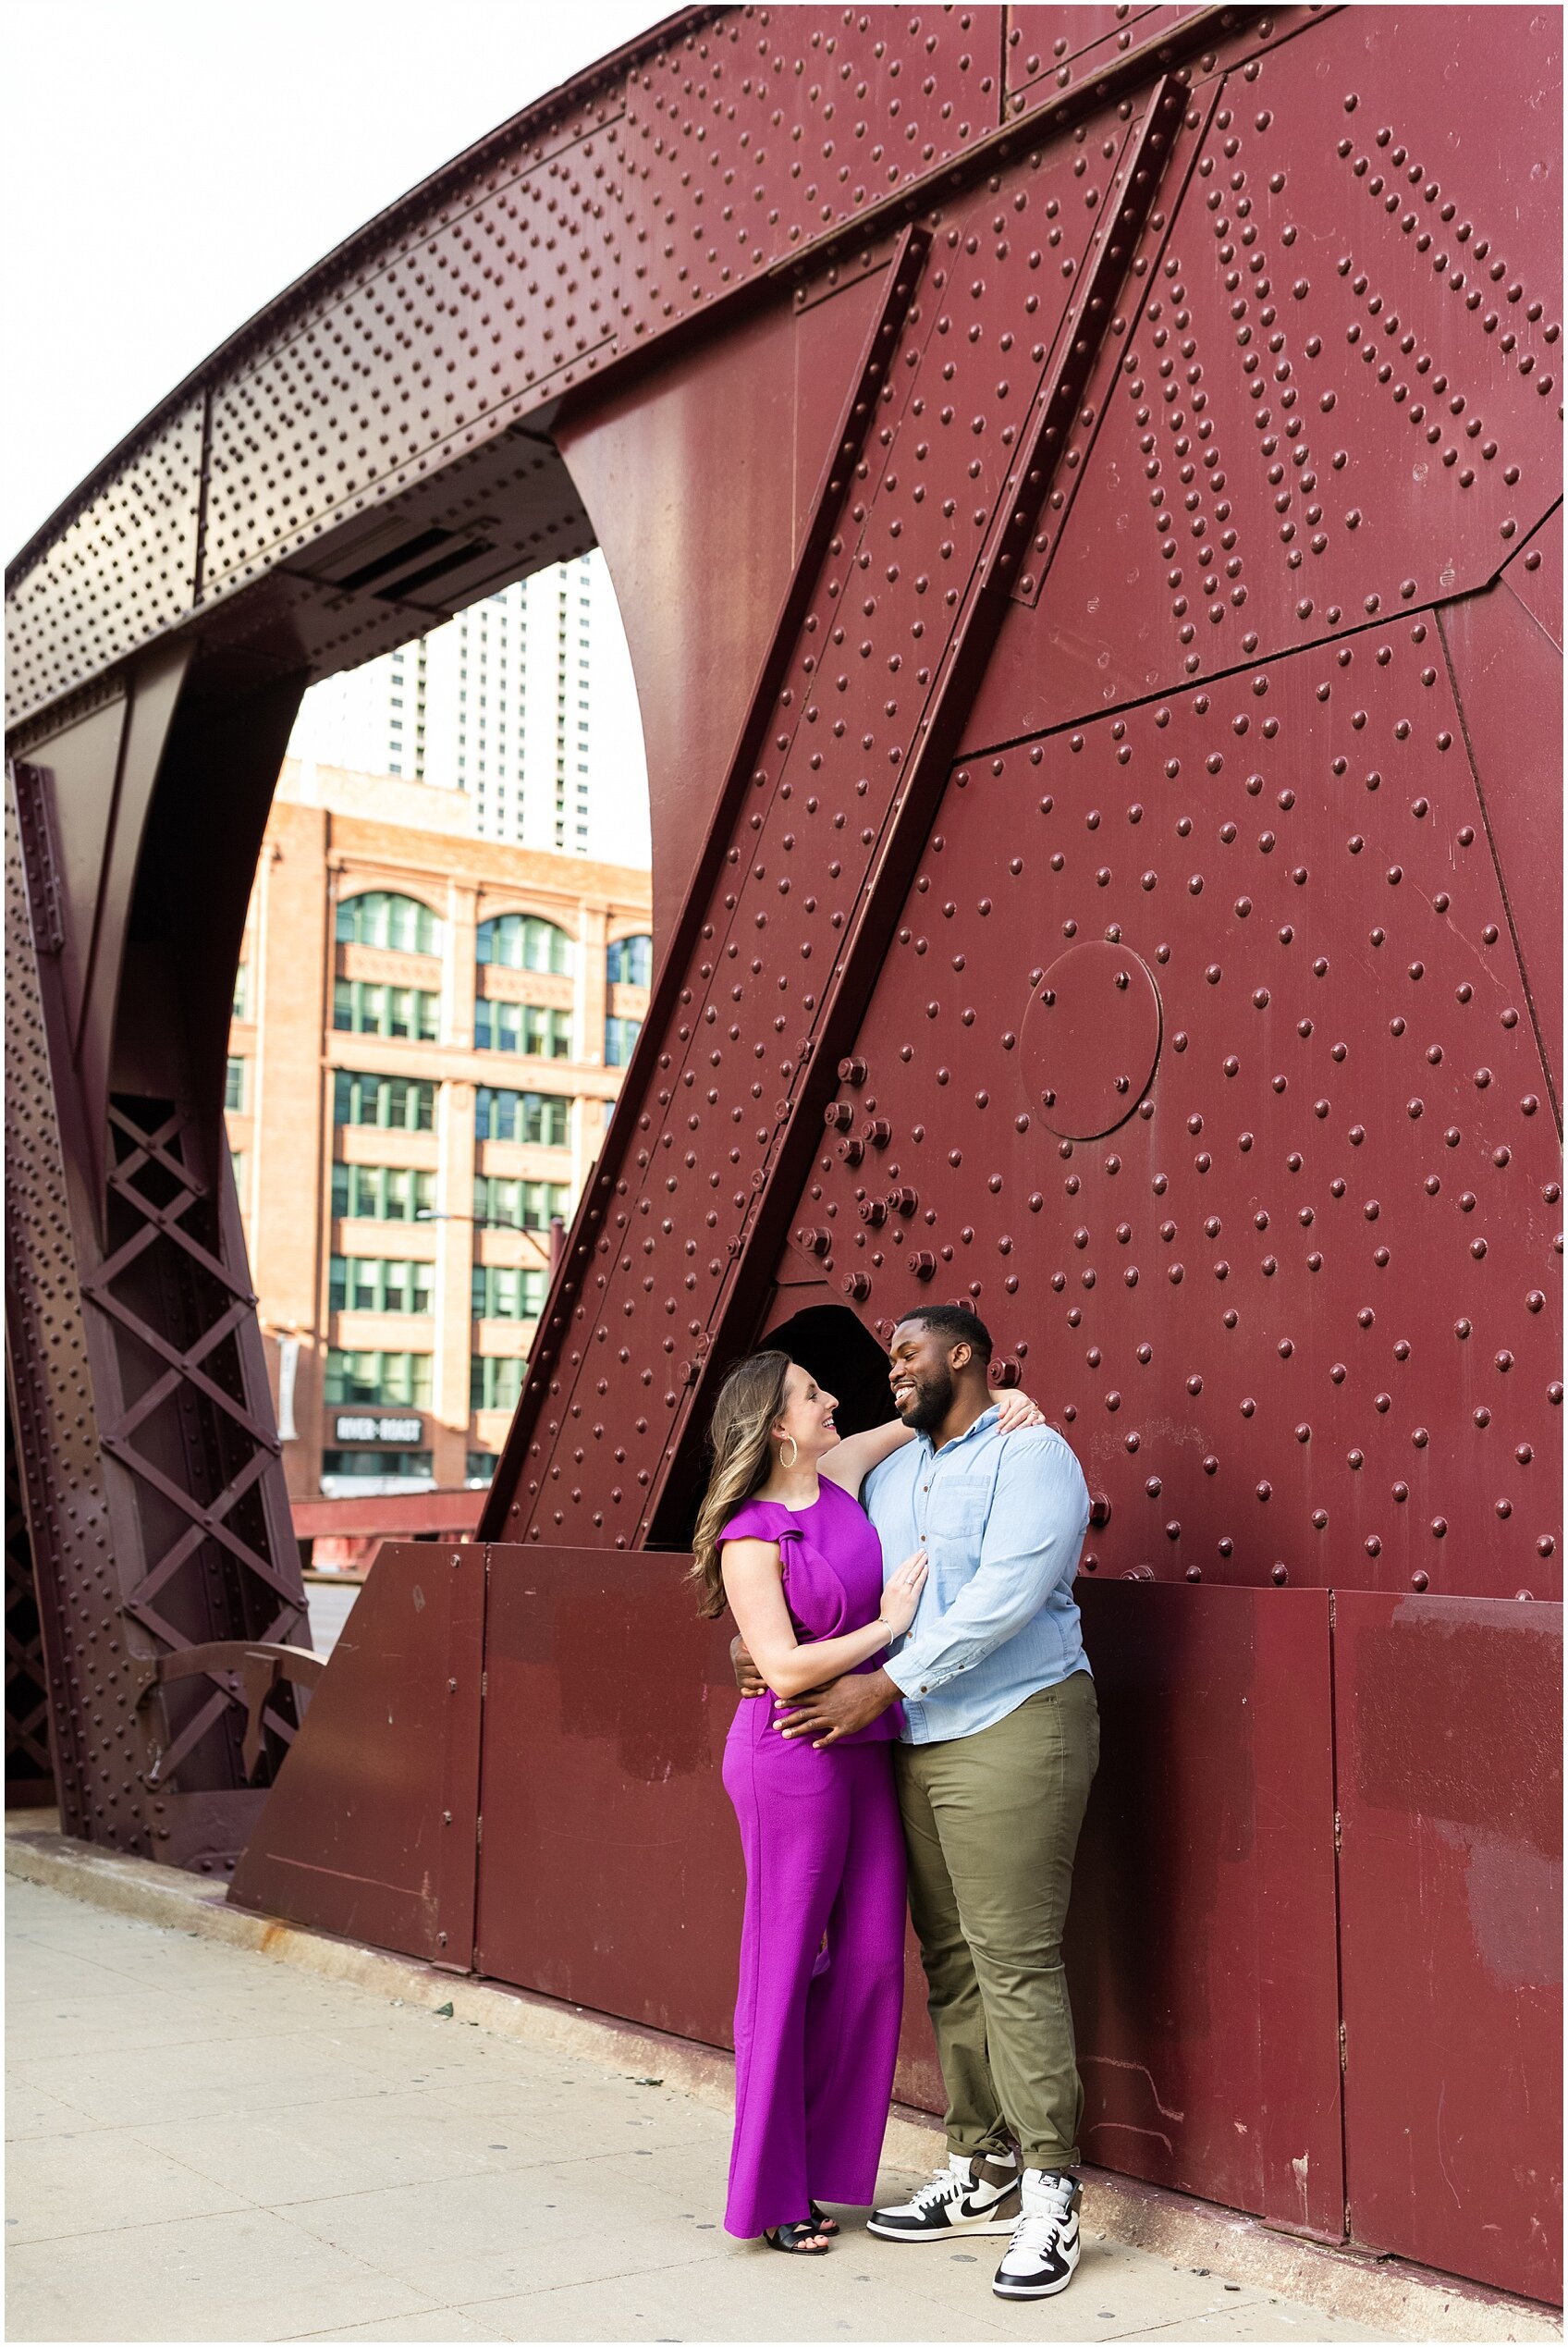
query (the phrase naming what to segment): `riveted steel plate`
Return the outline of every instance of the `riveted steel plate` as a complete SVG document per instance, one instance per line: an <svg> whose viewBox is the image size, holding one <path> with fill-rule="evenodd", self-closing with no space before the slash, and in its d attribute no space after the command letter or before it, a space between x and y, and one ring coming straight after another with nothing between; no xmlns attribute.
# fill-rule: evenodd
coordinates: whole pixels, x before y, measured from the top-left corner
<svg viewBox="0 0 1568 2347"><path fill-rule="evenodd" d="M624 291L631 337L648 337L936 171L1000 122L1001 7L986 5L955 8L920 7L892 22L877 11L819 6L729 12L686 34L630 75L624 122L617 129L621 250L638 259Z"/></svg>
<svg viewBox="0 0 1568 2347"><path fill-rule="evenodd" d="M383 1544L333 1653L228 1891L235 1904L349 1938L365 1939L435 1964L467 1970L472 1951L485 1567L484 1548L427 1542Z"/></svg>
<svg viewBox="0 0 1568 2347"><path fill-rule="evenodd" d="M1341 2212L1327 1599L1321 1593L1162 1591L1117 1584L1088 1591L1087 1627L1107 1726L1106 1753L1081 1852L1069 1950L1087 2101L1086 2154L1123 2171L1205 2191L1300 2229L1337 2236ZM729 2045L742 1886L739 1849L718 1768L735 1700L727 1628L693 1618L685 1555L636 1560L532 1545L491 1550L477 1967L491 1976L711 2044ZM911 1970L900 2091L925 2107L941 2107L917 1971ZM644 1919L669 1910L674 1925L650 1940ZM584 1863L611 1846L615 1866Z"/></svg>
<svg viewBox="0 0 1568 2347"><path fill-rule="evenodd" d="M848 1134L878 1121L884 1143L850 1165L828 1140L797 1210L823 1236L821 1269L884 1331L921 1296L973 1302L1113 1504L1094 1569L1486 1594L1558 1591L1560 1186L1550 1094L1437 626L1417 616L958 767L855 1046L864 1079L839 1091ZM1099 1145L1057 1139L1022 1095L1019 1032L1054 939L1132 948L1158 978L1166 1035L1153 1087L1126 1125Z"/></svg>
<svg viewBox="0 0 1568 2347"><path fill-rule="evenodd" d="M10 1408L7 1404L5 1432L6 1513L6 1574L5 1614L6 1665L6 1807L60 1806L52 1748L49 1690L34 1572Z"/></svg>
<svg viewBox="0 0 1568 2347"><path fill-rule="evenodd" d="M1560 1111L1562 1075L1562 817L1561 780L1562 667L1561 648L1509 584L1518 566L1513 566L1490 591L1447 607L1440 616L1441 641L1451 667L1464 736L1529 993L1529 1003Z"/></svg>
<svg viewBox="0 0 1568 2347"><path fill-rule="evenodd" d="M1562 2295L1562 1619L1559 1604L1467 1602L1355 1592L1337 1595L1334 1655L1342 1848L1340 1875L1345 2038L1346 2187L1354 2237L1379 2249L1556 2303Z"/></svg>
<svg viewBox="0 0 1568 2347"><path fill-rule="evenodd" d="M578 1992L722 2033L732 1949L717 1925L681 1976L680 1916L734 1916L712 1752L615 1643L617 1609L715 1717L728 1696L689 1618L639 1612L612 1555L581 1619L581 1549L684 1540L716 1371L770 1320L839 1296L873 1328L933 1297L976 1303L1102 1495L1084 1565L1111 1723L1077 1964L1098 2157L1327 2231L1342 2200L1324 2010L1334 1710L1374 1744L1342 1673L1325 1707L1323 1616L1354 1585L1489 1600L1557 1591L1556 887L1541 850L1556 779L1560 20L1550 11L688 10L488 138L310 273L186 383L84 485L16 566L12 673L29 730L18 746L79 726L68 805L30 794L37 953L23 959L7 1335L63 1788L80 1829L213 1862L256 1796L235 1790L238 1728L191 1693L131 1713L148 1630L194 1635L205 1587L251 1612L292 1612L279 1478L219 1123L202 1105L283 704L309 678L350 665L590 539L618 469L678 450L676 532L628 511L603 522L627 598L668 603L640 645L639 682L673 772L684 747L704 767L654 804L656 854L694 875L635 1058L533 1348L527 1392L487 1517L524 1540L516 1686L553 1691L517 1705L544 1769L582 1765L603 1815L571 1810L578 1846L675 1822L663 1863L628 1865L638 1905L564 1864L496 1749L494 1776L518 1835L537 1844ZM363 1823L362 1849L276 1803L276 1880L329 1887L338 1926L466 1946L476 1828L478 1727L453 1736L398 1604L362 1606L357 1694L312 1714L337 1811ZM1373 2027L1424 1921L1411 1886L1437 1885L1442 1926L1412 2014L1425 2015L1445 2094L1491 2069L1513 2094L1546 2006L1480 1985L1452 1919L1463 1889L1524 1933L1508 1770L1534 1765L1488 1719L1468 1731L1496 1812L1479 1836L1448 1795L1393 1801L1346 1978ZM1133 1113L1092 1140L1053 1132L1026 1079L1039 987L1084 948L1138 956L1159 997L1158 1057L1101 1071L1069 1051L1069 1087L1126 1075ZM1406 2159L1404 2036L1355 2071L1345 2139L1368 2239L1457 2262L1435 2179ZM1542 2288L1538 2243L1507 2228L1540 2205L1532 2141L1496 2218L1489 2178L1472 2193L1500 2280ZM117 665L172 629L163 707L139 661L112 816ZM1498 1704L1486 1606L1458 1606L1454 1650ZM537 1965L550 1955L513 1879L493 1880L497 1925ZM420 1749L385 1751L385 1689L413 1686ZM478 1719L477 1632L453 1647L446 1696ZM137 1773L190 1754L194 1790L148 1800ZM929 2040L906 2036L904 2090L930 2098ZM1468 2025L1476 2061L1449 2058L1443 2033Z"/></svg>
<svg viewBox="0 0 1568 2347"><path fill-rule="evenodd" d="M543 387L567 388L595 363L615 333L615 255L602 217L608 148L600 132L517 173L492 174L406 247L297 322L257 354L213 402L205 570L209 593L257 576L272 556L310 542L341 514L361 512L417 482L440 448L461 456L535 403ZM338 396L324 410L312 394L324 380Z"/></svg>
<svg viewBox="0 0 1568 2347"><path fill-rule="evenodd" d="M124 456L104 481L65 515L48 545L16 565L6 586L7 725L55 700L149 641L191 612L197 593L203 411L200 399L185 402Z"/></svg>
<svg viewBox="0 0 1568 2347"><path fill-rule="evenodd" d="M1047 104L1199 13L1195 6L1178 5L1022 5L1008 7L1006 43L1006 108L1009 120Z"/></svg>
<svg viewBox="0 0 1568 2347"><path fill-rule="evenodd" d="M1511 9L1505 43L1491 14L1445 13L1440 42L1421 14L1350 8L1311 30L1308 53L1293 41L1230 73L1096 435L1092 470L1078 494L1038 610L1014 609L965 738L976 748L1485 584L1560 496L1561 259L1557 208L1522 194L1555 171L1558 88L1560 18ZM1461 55L1465 100L1454 104Z"/></svg>
<svg viewBox="0 0 1568 2347"><path fill-rule="evenodd" d="M6 799L6 1025L7 1075L5 1105L6 1390L17 1439L26 1537L52 1711L51 1732L63 1828L87 1838L113 1839L123 1814L130 1846L145 1854L148 1841L129 1801L141 1745L120 1657L109 1654L94 1629L109 1610L114 1590L112 1544L72 1234L70 1203L41 988L35 932L12 772L7 774Z"/></svg>
<svg viewBox="0 0 1568 2347"><path fill-rule="evenodd" d="M635 672L665 681L640 707L652 813L654 938L662 955L700 860L753 686L799 559L815 487L834 451L847 354L863 347L883 292L890 244L876 269L802 307L782 288L727 336L722 370L703 343L611 396L581 404L557 425L557 438L579 483L616 589ZM713 449L726 449L726 495L711 496Z"/></svg>
<svg viewBox="0 0 1568 2347"><path fill-rule="evenodd" d="M1069 1138L1088 1140L1108 1135L1133 1114L1154 1077L1160 1044L1160 1005L1153 973L1132 950L1100 940L1073 945L1051 963L1027 1001L1018 1052L1024 1094L1050 1132Z"/></svg>
<svg viewBox="0 0 1568 2347"><path fill-rule="evenodd" d="M1337 2240L1343 2221L1334 1897L1333 1783L1329 1599L1323 1591L1188 1589L1121 1581L1078 1588L1101 1711L1101 1758L1075 1864L1066 1948L1084 2097L1084 2157L1163 2185L1194 2191L1299 2230Z"/></svg>
<svg viewBox="0 0 1568 2347"><path fill-rule="evenodd" d="M744 1885L740 1836L720 1776L725 1738L738 1701L728 1653L731 1624L704 1622L694 1612L688 1554L634 1557L533 1544L490 1548L476 1970L501 1980L709 2045L730 2047ZM913 1931L906 1944L905 2011L894 2094L914 2107L939 2112L945 2101Z"/></svg>
<svg viewBox="0 0 1568 2347"><path fill-rule="evenodd" d="M586 1212L605 1223L594 1280L573 1292L570 1342L552 1310L541 1331L542 1349L565 1353L523 1461L508 1454L498 1472L486 1530L625 1541L636 1537L673 1422L792 1107L855 913L876 867L968 599L1020 439L1128 136L1112 110L1085 123L1017 189L1004 211L990 190L939 224L925 270L885 353L875 399L857 402L854 472L826 486L833 523L800 620L792 616L779 647L780 684L761 706L753 763L738 768L686 945L653 1003ZM614 1414L626 1395L623 1475L582 1475L590 1430ZM964 498L937 496L937 465L956 467Z"/></svg>
<svg viewBox="0 0 1568 2347"><path fill-rule="evenodd" d="M1563 510L1560 503L1521 551L1510 560L1502 574L1503 583L1518 599L1561 654L1563 636Z"/></svg>
<svg viewBox="0 0 1568 2347"><path fill-rule="evenodd" d="M715 2045L729 2045L743 1879L738 1835L718 1777L725 1736L737 1699L727 1651L731 1627L698 1619L685 1556L623 1558L598 1551L493 1546L487 1638L476 1965L491 1976ZM668 1928L647 1929L652 1915L668 1916Z"/></svg>

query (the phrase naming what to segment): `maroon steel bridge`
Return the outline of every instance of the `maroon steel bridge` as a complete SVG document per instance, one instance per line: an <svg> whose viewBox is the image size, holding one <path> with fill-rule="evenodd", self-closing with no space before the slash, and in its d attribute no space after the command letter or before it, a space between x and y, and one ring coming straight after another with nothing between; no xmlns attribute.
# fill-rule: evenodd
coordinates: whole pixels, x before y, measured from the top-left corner
<svg viewBox="0 0 1568 2347"><path fill-rule="evenodd" d="M6 1144L8 1774L98 1843L236 1874L235 1898L715 2043L726 2040L739 1874L715 1762L733 1697L722 1649L678 1586L715 1377L766 1333L829 1376L860 1423L884 1410L876 1340L915 1298L968 1297L1076 1445L1100 1503L1081 1589L1108 1731L1072 1923L1092 2158L1331 2241L1346 2238L1542 2298L1559 2294L1560 1686L1560 19L1527 8L918 7L689 9L502 129L337 251L178 387L22 553L11 577ZM556 1281L478 1543L386 1549L306 1714L303 1600L222 1121L229 989L267 805L300 694L516 577L598 543L615 578L638 677L652 780L659 974L647 1023ZM932 2099L930 2041L912 2020L902 2091Z"/></svg>

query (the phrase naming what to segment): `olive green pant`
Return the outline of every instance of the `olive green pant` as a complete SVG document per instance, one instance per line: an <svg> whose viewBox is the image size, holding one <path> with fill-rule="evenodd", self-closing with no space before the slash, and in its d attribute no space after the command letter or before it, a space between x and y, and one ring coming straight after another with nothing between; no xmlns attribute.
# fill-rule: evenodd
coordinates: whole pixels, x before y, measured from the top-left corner
<svg viewBox="0 0 1568 2347"><path fill-rule="evenodd" d="M1100 1744L1094 1679L1082 1672L1034 1695L995 1725L970 1736L895 1749L898 1787L908 1855L910 1909L920 1944L948 2105L947 2132L950 2151L967 2157L1005 2148L1015 2138L1024 2166L1059 2169L1076 2162L1083 2098L1061 1948L1076 1846Z"/></svg>

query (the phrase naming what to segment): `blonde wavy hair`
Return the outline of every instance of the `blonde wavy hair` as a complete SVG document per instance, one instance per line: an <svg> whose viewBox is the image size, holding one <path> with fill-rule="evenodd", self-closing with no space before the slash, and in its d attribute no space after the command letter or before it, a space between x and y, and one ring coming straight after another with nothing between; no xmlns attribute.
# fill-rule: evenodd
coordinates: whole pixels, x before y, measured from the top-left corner
<svg viewBox="0 0 1568 2347"><path fill-rule="evenodd" d="M715 1459L692 1540L695 1561L689 1578L699 1586L699 1613L710 1618L722 1616L726 1605L718 1552L719 1535L726 1521L766 1481L772 1467L770 1431L785 1408L785 1382L791 1357L778 1350L764 1350L740 1360L727 1373L715 1406L708 1437Z"/></svg>

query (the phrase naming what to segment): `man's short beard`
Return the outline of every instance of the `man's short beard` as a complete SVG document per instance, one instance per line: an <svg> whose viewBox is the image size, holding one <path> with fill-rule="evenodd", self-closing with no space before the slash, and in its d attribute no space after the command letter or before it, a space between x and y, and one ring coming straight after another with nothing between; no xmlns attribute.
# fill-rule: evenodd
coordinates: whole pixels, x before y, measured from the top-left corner
<svg viewBox="0 0 1568 2347"><path fill-rule="evenodd" d="M920 1433L934 1433L946 1418L952 1405L955 1389L950 1370L945 1370L937 1375L917 1386L913 1405L902 1413L903 1423Z"/></svg>

